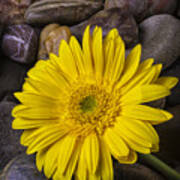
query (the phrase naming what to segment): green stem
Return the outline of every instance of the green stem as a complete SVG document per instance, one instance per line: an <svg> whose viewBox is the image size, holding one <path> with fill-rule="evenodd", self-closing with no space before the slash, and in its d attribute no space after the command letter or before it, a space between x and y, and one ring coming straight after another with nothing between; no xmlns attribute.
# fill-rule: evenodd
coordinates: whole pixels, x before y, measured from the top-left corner
<svg viewBox="0 0 180 180"><path fill-rule="evenodd" d="M169 179L174 180L180 180L180 173L179 173L170 167L159 159L151 154L139 154L139 157L145 161L147 163L152 166L160 172Z"/></svg>

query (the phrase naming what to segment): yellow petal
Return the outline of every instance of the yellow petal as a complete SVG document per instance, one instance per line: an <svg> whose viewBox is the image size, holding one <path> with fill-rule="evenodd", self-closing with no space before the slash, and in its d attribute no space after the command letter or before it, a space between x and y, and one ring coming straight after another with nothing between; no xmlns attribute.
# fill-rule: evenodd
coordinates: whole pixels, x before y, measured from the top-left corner
<svg viewBox="0 0 180 180"><path fill-rule="evenodd" d="M93 58L94 62L94 66L96 77L99 81L100 80L102 79L102 77L104 70L104 56L103 52L102 35L102 29L99 27L98 26L96 32L94 29L93 35L92 46Z"/></svg>
<svg viewBox="0 0 180 180"><path fill-rule="evenodd" d="M43 150L38 151L36 155L36 163L37 169L41 172L44 165L46 154L46 150L43 149Z"/></svg>
<svg viewBox="0 0 180 180"><path fill-rule="evenodd" d="M82 149L83 152L84 150L87 166L87 167L89 171L89 172L94 174L96 171L98 166L99 160L99 142L98 138L96 134L91 134L89 135L85 138Z"/></svg>
<svg viewBox="0 0 180 180"><path fill-rule="evenodd" d="M175 85L176 87L176 85L178 82L178 78L174 77L170 77L164 76L166 77L160 77L154 82L156 83L164 86L168 88L169 89L173 88Z"/></svg>
<svg viewBox="0 0 180 180"><path fill-rule="evenodd" d="M77 138L74 136L67 135L66 137L61 140L61 144L59 149L57 149L59 157L58 158L58 172L61 174L65 173L65 171L72 155L73 151L74 150Z"/></svg>
<svg viewBox="0 0 180 180"><path fill-rule="evenodd" d="M52 125L47 125L49 126L45 126L35 131L28 137L27 137L25 142L27 142L32 139L34 139L34 140L29 146L27 150L27 154L31 154L46 147L47 147L52 144L58 140L59 140L67 133L67 129L62 128L62 126Z"/></svg>
<svg viewBox="0 0 180 180"><path fill-rule="evenodd" d="M121 137L121 135L117 133L114 129L115 128L110 128L106 130L104 135L104 139L109 148L112 155L117 159L122 156L128 156L129 152L129 148L128 147Z"/></svg>
<svg viewBox="0 0 180 180"><path fill-rule="evenodd" d="M33 140L33 139L27 143L26 140L26 138L30 136L36 129L27 129L29 130L24 130L20 138L20 142L23 146L27 146L34 141Z"/></svg>
<svg viewBox="0 0 180 180"><path fill-rule="evenodd" d="M126 83L122 88L121 86L121 93L124 94L131 89L136 86L144 85L145 84L149 84L152 80L154 76L156 73L156 68L155 66L151 68L145 70L140 73L141 72L137 72L134 76L134 78L133 78Z"/></svg>
<svg viewBox="0 0 180 180"><path fill-rule="evenodd" d="M170 95L170 93L169 89L163 86L155 84L149 84L151 85L147 85L137 86L131 90L123 96L122 96L121 100L121 104L123 105L134 104L138 104L155 100L162 98L166 96Z"/></svg>
<svg viewBox="0 0 180 180"><path fill-rule="evenodd" d="M141 52L141 45L139 44L133 48L133 49L130 53L125 61L124 71L123 72L122 76L117 84L117 87L115 88L120 88L122 86L133 77L133 76L136 72L138 68L140 60Z"/></svg>
<svg viewBox="0 0 180 180"><path fill-rule="evenodd" d="M92 75L93 73L92 55L92 41L90 33L90 26L87 26L84 32L82 43L83 51L83 55L84 61L85 71L88 75Z"/></svg>
<svg viewBox="0 0 180 180"><path fill-rule="evenodd" d="M73 36L71 36L70 41L70 43L69 44L73 54L77 67L79 74L85 74L84 64L85 64L83 57L83 55L81 47L79 43L75 37Z"/></svg>
<svg viewBox="0 0 180 180"><path fill-rule="evenodd" d="M122 116L129 117L134 119L138 119L146 121L150 121L154 124L156 124L164 122L172 118L174 116L168 112L164 110L154 108L144 105L129 105L122 107L121 114Z"/></svg>
<svg viewBox="0 0 180 180"><path fill-rule="evenodd" d="M156 81L160 74L162 69L162 64L157 64L156 67L156 74L153 79L152 82L153 83Z"/></svg>
<svg viewBox="0 0 180 180"><path fill-rule="evenodd" d="M137 154L135 151L131 150L130 151L130 152L128 156L126 157L121 157L117 160L122 164L134 164L137 160L138 159Z"/></svg>
<svg viewBox="0 0 180 180"><path fill-rule="evenodd" d="M101 138L100 143L101 154L100 163L101 174L102 180L113 180L113 165L110 151L109 151L108 147L104 141L103 138Z"/></svg>
<svg viewBox="0 0 180 180"><path fill-rule="evenodd" d="M143 72L145 70L150 68L154 62L154 59L150 58L148 59L147 59L140 63L137 71L139 73Z"/></svg>

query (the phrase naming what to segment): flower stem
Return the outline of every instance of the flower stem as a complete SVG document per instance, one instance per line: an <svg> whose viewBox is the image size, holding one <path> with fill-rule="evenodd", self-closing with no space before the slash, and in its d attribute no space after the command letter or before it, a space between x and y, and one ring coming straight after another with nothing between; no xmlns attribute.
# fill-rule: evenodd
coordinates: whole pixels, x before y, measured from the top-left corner
<svg viewBox="0 0 180 180"><path fill-rule="evenodd" d="M169 179L174 180L180 180L180 173L179 173L170 167L162 161L156 157L151 154L139 154L139 157L145 161L147 163L152 166L160 172Z"/></svg>

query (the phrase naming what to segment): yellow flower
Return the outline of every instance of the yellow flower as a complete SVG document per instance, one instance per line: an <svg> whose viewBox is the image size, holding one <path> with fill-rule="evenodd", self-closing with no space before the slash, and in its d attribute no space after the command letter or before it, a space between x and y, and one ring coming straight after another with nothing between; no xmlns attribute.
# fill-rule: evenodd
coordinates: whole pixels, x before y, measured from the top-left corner
<svg viewBox="0 0 180 180"><path fill-rule="evenodd" d="M90 27L88 26L84 33L82 44L82 50L75 37L71 37L69 44L62 40L58 57L51 53L48 61L39 60L33 68L28 73L28 77L23 86L23 91L14 94L22 104L16 106L12 113L15 118L12 125L14 129L23 129L24 131L21 137L21 145L28 146L26 154L31 154L37 152L36 157L36 163L40 172L43 168L45 174L48 178L53 177L54 180L69 180L74 174L76 179L83 180L92 179L113 180L113 173L112 156L121 163L131 164L137 162L137 152L145 154L158 151L159 147L159 137L152 125L164 122L172 118L172 115L166 111L160 109L156 109L142 104L144 103L162 98L170 94L170 90L177 82L177 78L173 77L159 77L162 66L161 64L153 65L153 59L148 59L140 64L141 45L137 45L125 60L125 45L118 33L117 29L112 29L104 39L102 37L102 30L99 26L95 28L92 35L90 33Z"/></svg>

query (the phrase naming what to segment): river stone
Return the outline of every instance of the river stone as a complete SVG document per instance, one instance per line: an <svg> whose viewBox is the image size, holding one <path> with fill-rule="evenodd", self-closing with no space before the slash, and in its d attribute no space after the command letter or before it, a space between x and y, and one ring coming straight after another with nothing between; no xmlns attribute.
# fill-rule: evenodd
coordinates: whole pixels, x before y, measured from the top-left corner
<svg viewBox="0 0 180 180"><path fill-rule="evenodd" d="M102 1L98 1L86 0L87 1L81 0L44 0L42 1L33 3L27 10L25 14L25 18L27 23L32 24L40 25L44 24L55 23L57 22L61 24L71 25L76 24L88 18L92 15L104 7Z"/></svg>
<svg viewBox="0 0 180 180"><path fill-rule="evenodd" d="M155 63L162 63L163 65L163 69L164 69L171 65L180 55L180 50L179 52L180 46L180 21L174 17L173 16L164 14L165 15L157 15L150 17L142 22L140 25L140 41L142 45L142 59L144 60L148 58L153 58L155 59Z"/></svg>
<svg viewBox="0 0 180 180"><path fill-rule="evenodd" d="M161 124L156 127L158 133L160 137L160 150L159 155L165 158L168 158L174 160L180 161L179 148L180 150L180 143L179 138L180 140L180 134L179 129L180 131L180 105L178 105L167 109L167 111L168 111L174 115L174 118L166 122Z"/></svg>
<svg viewBox="0 0 180 180"><path fill-rule="evenodd" d="M92 31L96 25L101 26L103 30L103 36L105 36L111 29L116 28L118 29L119 33L124 41L125 41L127 47L131 47L135 45L138 41L138 27L133 17L127 10L115 8L116 9L104 10L103 10L99 12L94 15L87 21L75 26L71 27L71 31L80 41L82 38L82 36L85 29L88 24L92 25L91 26L91 33Z"/></svg>
<svg viewBox="0 0 180 180"><path fill-rule="evenodd" d="M164 178L157 172L143 165L138 163L130 165L121 164L116 162L114 164L114 180L164 180Z"/></svg>
<svg viewBox="0 0 180 180"><path fill-rule="evenodd" d="M71 35L70 29L66 26L60 26L57 24L49 24L51 25L47 25L42 31L40 37L39 49L38 54L38 59L48 59L48 55L49 53L53 53L57 55L59 55L59 47L61 40L65 39L68 43Z"/></svg>
<svg viewBox="0 0 180 180"><path fill-rule="evenodd" d="M116 8L128 8L130 12L134 15L135 19L139 22L148 17L153 15L160 14L166 14L164 13L170 14L174 14L175 10L176 10L178 1L176 0L127 0L106 0L105 3L105 9Z"/></svg>
<svg viewBox="0 0 180 180"><path fill-rule="evenodd" d="M21 131L19 131L13 130L11 126L13 118L12 119L11 112L16 103L8 101L1 101L0 106L0 146L1 147L0 150L0 169L2 169L7 163L9 161L17 155L25 151L25 149L24 147L20 145L19 141L21 133Z"/></svg>
<svg viewBox="0 0 180 180"><path fill-rule="evenodd" d="M25 22L24 18L24 14L29 5L32 3L32 0L0 0L0 23L1 23L5 25L20 24Z"/></svg>
<svg viewBox="0 0 180 180"><path fill-rule="evenodd" d="M24 63L27 64L31 63L36 60L36 56L38 41L38 37L35 30L30 26L25 24L20 24L22 25L15 25L9 26L6 30L2 40L2 49L5 55L11 59L20 63Z"/></svg>
<svg viewBox="0 0 180 180"><path fill-rule="evenodd" d="M171 95L167 97L167 104L171 106L174 106L180 104L180 59L176 60L178 61L174 61L176 62L174 63L168 68L164 71L162 72L162 76L173 76L178 78L179 80L178 84L171 90Z"/></svg>
<svg viewBox="0 0 180 180"><path fill-rule="evenodd" d="M22 155L17 156L9 162L3 171L1 176L0 179L3 180L48 180L40 173L39 173L34 162L34 158L33 156L29 156L25 154L20 154Z"/></svg>
<svg viewBox="0 0 180 180"><path fill-rule="evenodd" d="M29 68L28 66L25 66L21 64L19 64L15 62L8 59L7 57L1 56L0 59L0 100L7 95L7 94L12 93L21 89L22 84L23 84L26 73Z"/></svg>

